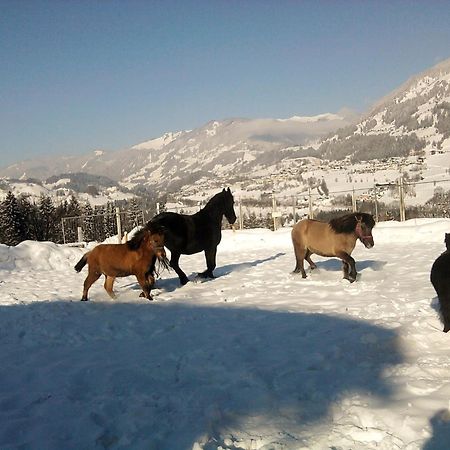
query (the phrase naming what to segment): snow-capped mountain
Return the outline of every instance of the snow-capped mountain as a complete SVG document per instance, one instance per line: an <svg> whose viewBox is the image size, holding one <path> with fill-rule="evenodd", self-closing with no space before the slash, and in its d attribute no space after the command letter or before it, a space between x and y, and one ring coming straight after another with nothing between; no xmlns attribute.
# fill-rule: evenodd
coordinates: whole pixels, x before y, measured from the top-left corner
<svg viewBox="0 0 450 450"><path fill-rule="evenodd" d="M384 169L360 166L366 162L397 157L407 158L413 155L422 159L415 167L417 178L430 176L427 158L450 147L450 58L409 80L393 92L383 98L361 119L346 111L309 117L296 116L286 119L241 119L213 120L201 127L188 131L171 132L120 151L112 152L97 150L87 155L44 158L17 163L0 170L0 177L46 179L53 175L79 172L107 176L129 189L144 187L161 193L182 192L215 188L235 183L246 189L252 182L259 191L273 183L273 176L281 174L283 180L292 182L290 187L300 186L299 191L305 190L312 177L319 179L324 178L329 185L343 189L339 180L347 178L352 183L350 173L353 169L348 163L341 169L332 168L332 162L346 159L355 164L359 164L358 171L375 174L368 183L391 178L382 174ZM438 162L449 167L449 159ZM399 172L392 165L389 170Z"/></svg>
<svg viewBox="0 0 450 450"><path fill-rule="evenodd" d="M41 196L48 196L56 198L58 202L68 198L74 195L81 201L88 201L92 205L102 205L110 201L128 200L136 196L117 182L103 176L87 174L88 173L66 173L50 177L43 181L36 179L19 180L11 178L0 180L0 201L4 200L8 191L12 191L16 195L21 195L28 198L32 202L38 202Z"/></svg>
<svg viewBox="0 0 450 450"><path fill-rule="evenodd" d="M51 157L19 162L0 170L0 176L15 178L33 178L44 179L61 173L82 172L109 177L131 188L141 185L163 190L177 189L204 176L208 178L246 176L252 172L254 168L274 163L280 159L280 152L287 147L307 145L315 143L324 136L351 122L353 117L348 111L341 114L323 114L318 116L304 118L296 116L290 119L232 119L220 121L212 121L197 129L171 133L167 133L160 137L133 146L129 149L113 152L97 150L89 154L80 156Z"/></svg>
<svg viewBox="0 0 450 450"><path fill-rule="evenodd" d="M176 191L201 179L210 180L225 180L229 182L251 176L257 170L274 164L284 157L283 153L288 148L312 145L321 137L350 122L348 115L324 114L319 116L306 118L295 117L283 120L271 119L233 119L221 121L212 121L197 129L180 134L168 144L149 152L147 163L138 171L121 180L128 188L139 184L170 191ZM151 141L145 144L149 149Z"/></svg>
<svg viewBox="0 0 450 450"><path fill-rule="evenodd" d="M429 169L435 160L427 166L427 158L450 147L450 59L414 77L375 104L371 110L360 119L352 122L348 116L327 114L313 117L293 117L285 120L213 121L174 140L160 154L155 154L141 170L122 180L129 188L136 184L145 184L157 189L163 189L174 192L195 184L200 189L238 182L247 190L251 181L258 191L281 183L273 181L276 174L280 174L284 185L277 190L293 187L303 175L298 191L304 190L311 177L318 179L324 178L328 184L338 186L335 179L346 179L353 170L350 165L341 170L331 169L332 164L327 162L349 158L351 164L360 164L359 172L377 173L371 182L386 182L383 170L375 169L370 161L414 157L414 161L404 161L405 165L414 163L416 173L408 175L417 179L437 175ZM389 172L398 171L398 161L395 166L389 165ZM318 140L317 135L326 133L328 128L329 134ZM314 157L310 164L306 157ZM337 124L342 124L338 129L334 128Z"/></svg>
<svg viewBox="0 0 450 450"><path fill-rule="evenodd" d="M371 159L401 156L433 149L438 150L447 145L450 134L450 59L449 59L420 74L413 77L396 90L379 101L363 119L354 126L348 127L331 136L323 142L319 149L320 156L331 160L342 159L349 155L354 162Z"/></svg>
<svg viewBox="0 0 450 450"><path fill-rule="evenodd" d="M182 135L184 132L180 131L175 133L169 132L158 138L149 140L139 144L137 144L131 147L132 150L160 150L164 147L172 142Z"/></svg>

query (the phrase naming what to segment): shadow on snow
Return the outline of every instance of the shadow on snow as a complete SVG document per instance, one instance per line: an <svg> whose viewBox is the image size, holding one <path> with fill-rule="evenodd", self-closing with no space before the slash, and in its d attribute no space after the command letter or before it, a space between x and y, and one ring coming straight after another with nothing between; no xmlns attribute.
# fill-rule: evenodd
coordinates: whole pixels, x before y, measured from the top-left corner
<svg viewBox="0 0 450 450"><path fill-rule="evenodd" d="M432 430L432 436L423 446L422 450L448 450L449 446L450 438L450 412L447 408L446 410L440 410L430 419L430 423Z"/></svg>
<svg viewBox="0 0 450 450"><path fill-rule="evenodd" d="M31 304L0 307L1 368L0 377L0 448L78 449L83 448L188 449L200 438L215 445L239 430L275 429L277 442L296 432L296 446L305 436L307 426L326 419L332 404L349 393L366 393L383 400L389 400L392 388L383 381L384 368L403 362L395 332L365 322L320 314L287 313L235 308L186 306L179 303L40 302ZM289 424L287 430L277 429L279 423Z"/></svg>
<svg viewBox="0 0 450 450"><path fill-rule="evenodd" d="M263 259L219 266L213 271L216 278L228 275L233 272L238 272L242 270L249 269L273 260L285 255L285 253L277 253L277 254ZM172 292L183 287L180 285L179 278L172 269L170 273L174 275L169 278L166 271L163 279L158 279L156 283L155 288L163 290L165 292ZM209 279L199 279L196 272L192 272L188 277L191 282L206 282L211 280ZM128 286L134 286L134 289L139 290L141 289L137 283L133 283Z"/></svg>
<svg viewBox="0 0 450 450"><path fill-rule="evenodd" d="M383 269L383 268L386 263L385 261L371 260L356 260L356 268L358 272L369 268L375 271L379 271ZM335 258L332 258L320 261L315 261L318 268L328 271L342 271L342 260ZM307 263L305 267L309 267Z"/></svg>
<svg viewBox="0 0 450 450"><path fill-rule="evenodd" d="M279 258L287 253L280 252L274 255L263 259L259 259L254 261L249 261L245 262L226 265L216 268L215 272L216 276L222 276L230 274L232 272L236 272L254 267Z"/></svg>

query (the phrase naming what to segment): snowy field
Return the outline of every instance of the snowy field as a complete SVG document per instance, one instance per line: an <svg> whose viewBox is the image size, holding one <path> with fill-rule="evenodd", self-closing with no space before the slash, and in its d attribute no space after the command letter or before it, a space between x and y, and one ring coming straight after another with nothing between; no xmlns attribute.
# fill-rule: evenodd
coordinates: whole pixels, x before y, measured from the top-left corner
<svg viewBox="0 0 450 450"><path fill-rule="evenodd" d="M358 242L354 252L360 279L351 285L343 279L339 260L313 257L319 267L305 279L293 274L294 260L289 229L225 232L218 253L217 279L179 287L176 274L165 272L158 281L153 303L138 297L140 291L134 277L116 280L117 300L110 300L99 281L90 290L90 302L79 302L86 269L78 274L72 268L86 249L26 241L15 247L0 245L0 450L136 449L140 450L285 449L386 449L450 449L450 336L444 333L436 311L437 300L429 279L430 266L444 248L444 232L450 232L450 220L424 219L398 223L379 223L374 230L375 247L369 251ZM193 281L195 273L204 269L203 254L181 258L181 265Z"/></svg>

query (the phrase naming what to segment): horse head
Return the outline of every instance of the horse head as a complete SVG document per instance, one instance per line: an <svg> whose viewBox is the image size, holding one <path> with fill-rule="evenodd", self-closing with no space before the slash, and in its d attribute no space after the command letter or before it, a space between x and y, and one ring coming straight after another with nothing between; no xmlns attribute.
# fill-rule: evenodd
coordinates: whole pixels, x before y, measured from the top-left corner
<svg viewBox="0 0 450 450"><path fill-rule="evenodd" d="M375 225L375 222L373 218L370 214L361 214L355 216L356 224L355 228L355 232L359 239L364 245L365 247L371 249L374 245L374 240L372 234L372 230Z"/></svg>
<svg viewBox="0 0 450 450"><path fill-rule="evenodd" d="M450 251L450 233L445 233L445 237L444 242L446 246L447 251Z"/></svg>
<svg viewBox="0 0 450 450"><path fill-rule="evenodd" d="M157 255L158 254L164 251L164 235L159 233L154 233L149 236L149 243Z"/></svg>
<svg viewBox="0 0 450 450"><path fill-rule="evenodd" d="M155 225L153 223L150 229L146 229L147 236L146 241L147 248L150 252L154 253L163 269L169 269L170 264L167 258L166 253L164 246L165 238L164 234L165 230L163 226Z"/></svg>
<svg viewBox="0 0 450 450"><path fill-rule="evenodd" d="M147 239L147 246L153 250L158 257L165 257L164 243L165 237L165 230L163 226L149 222L146 227Z"/></svg>
<svg viewBox="0 0 450 450"><path fill-rule="evenodd" d="M230 188L226 188L228 189L223 189L222 193L223 203L223 213L230 224L234 224L237 218L234 209L234 199L232 194Z"/></svg>

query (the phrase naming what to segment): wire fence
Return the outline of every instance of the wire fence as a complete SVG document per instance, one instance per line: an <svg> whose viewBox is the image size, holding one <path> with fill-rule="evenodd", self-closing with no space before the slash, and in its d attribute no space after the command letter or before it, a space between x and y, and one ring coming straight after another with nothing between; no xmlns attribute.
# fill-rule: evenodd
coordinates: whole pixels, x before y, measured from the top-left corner
<svg viewBox="0 0 450 450"><path fill-rule="evenodd" d="M144 211L135 212L121 211L118 207L114 213L108 213L88 215L83 215L63 218L61 222L63 241L65 243L92 241L100 242L110 237L114 236L118 236L118 242L122 241L123 235L130 231L137 226L142 226L146 223Z"/></svg>
<svg viewBox="0 0 450 450"><path fill-rule="evenodd" d="M400 178L394 182L384 183L377 183L370 187L348 190L334 191L326 194L317 192L310 189L301 195L290 196L273 194L272 205L273 228L292 223L302 218L315 218L323 220L328 219L340 212L354 212L358 211L371 213L377 221L395 220L402 221L415 218L450 217L450 179L411 182Z"/></svg>
<svg viewBox="0 0 450 450"><path fill-rule="evenodd" d="M327 220L339 214L358 211L372 214L376 221L396 220L401 221L414 218L427 217L450 217L450 178L433 181L406 182L401 177L396 182L375 184L371 187L336 191L324 193L315 188L310 188L299 194L292 195L277 193L261 193L259 200L243 197L235 198L235 208L237 219L234 228L242 229L263 227L275 230L284 226L289 226L304 218L315 218L321 220ZM121 242L126 234L135 227L144 225L151 217L148 211L122 211L117 208L114 213L97 214L88 216L66 217L62 219L62 227L64 243L91 241L102 241L111 236L117 236L117 241ZM204 204L170 207L163 210L186 214L193 214L201 209ZM153 211L160 212L159 203ZM224 219L223 228L229 227Z"/></svg>

